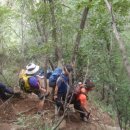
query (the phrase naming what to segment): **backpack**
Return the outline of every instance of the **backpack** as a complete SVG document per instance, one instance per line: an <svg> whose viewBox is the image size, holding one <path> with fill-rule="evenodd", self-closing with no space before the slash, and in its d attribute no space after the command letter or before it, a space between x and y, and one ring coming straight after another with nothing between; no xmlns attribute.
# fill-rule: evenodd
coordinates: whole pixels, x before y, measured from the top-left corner
<svg viewBox="0 0 130 130"><path fill-rule="evenodd" d="M80 82L76 85L74 87L74 91L73 89L74 93L75 94L79 94L80 93L80 89L83 87L85 87L87 91L93 90L91 89L95 87L95 86L94 82L89 79L88 78L85 82L85 84L84 84L81 82Z"/></svg>
<svg viewBox="0 0 130 130"><path fill-rule="evenodd" d="M52 74L52 72L49 68L47 71L46 78L49 79Z"/></svg>
<svg viewBox="0 0 130 130"><path fill-rule="evenodd" d="M29 83L29 78L33 77L35 76L29 76L25 74L25 70L24 69L22 70L21 71L19 75L19 85L21 89L22 90L27 93L31 93L32 91L31 87Z"/></svg>
<svg viewBox="0 0 130 130"><path fill-rule="evenodd" d="M84 88L84 84L80 83L79 83L73 87L73 91L74 95L76 95L80 94L80 91L83 86Z"/></svg>
<svg viewBox="0 0 130 130"><path fill-rule="evenodd" d="M81 88L84 88L82 87L86 88L87 91L91 91L94 86L95 88L95 84L89 79L87 79L84 85L82 82L80 82L72 87L70 91L69 97L69 101L72 95L73 95L72 99L71 100L72 103L76 101L79 94L84 94L87 98L87 93L85 93L81 92Z"/></svg>
<svg viewBox="0 0 130 130"><path fill-rule="evenodd" d="M70 102L71 102L71 104L75 103L77 101L77 97L81 92L80 91L83 86L83 84L81 83L77 83L79 84L76 84L70 88L70 89L67 101Z"/></svg>
<svg viewBox="0 0 130 130"><path fill-rule="evenodd" d="M49 78L49 86L51 87L55 87L56 86L56 82L58 78L61 74L62 73L62 69L58 67L52 72L52 73L50 77Z"/></svg>

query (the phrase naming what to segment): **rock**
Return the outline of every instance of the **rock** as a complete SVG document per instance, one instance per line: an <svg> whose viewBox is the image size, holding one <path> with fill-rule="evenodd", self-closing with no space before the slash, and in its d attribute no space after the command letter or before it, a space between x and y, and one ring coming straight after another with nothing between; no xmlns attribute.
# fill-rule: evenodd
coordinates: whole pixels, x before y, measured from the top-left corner
<svg viewBox="0 0 130 130"><path fill-rule="evenodd" d="M66 127L66 120L64 119L59 126L59 130L61 130Z"/></svg>

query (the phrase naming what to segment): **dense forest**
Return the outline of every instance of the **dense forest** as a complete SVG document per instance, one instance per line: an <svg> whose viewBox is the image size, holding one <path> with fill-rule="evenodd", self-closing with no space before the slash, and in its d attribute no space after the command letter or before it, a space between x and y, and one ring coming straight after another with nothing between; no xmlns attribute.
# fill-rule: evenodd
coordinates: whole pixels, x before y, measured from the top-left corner
<svg viewBox="0 0 130 130"><path fill-rule="evenodd" d="M121 129L130 130L130 56L130 29L130 0L0 0L0 81L13 87L18 86L18 75L21 69L25 67L28 63L33 62L43 67L46 74L47 68L54 68L58 66L62 66L67 63L72 64L74 71L72 84L76 82L83 81L87 77L91 77L95 83L96 87L89 97L91 101L108 113L114 121L117 119Z"/></svg>

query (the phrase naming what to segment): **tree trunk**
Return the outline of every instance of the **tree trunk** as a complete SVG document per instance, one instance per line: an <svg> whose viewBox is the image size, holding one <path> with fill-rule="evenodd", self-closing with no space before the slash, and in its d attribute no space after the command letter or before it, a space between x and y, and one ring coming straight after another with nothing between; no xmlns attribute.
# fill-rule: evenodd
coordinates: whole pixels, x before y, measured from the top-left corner
<svg viewBox="0 0 130 130"><path fill-rule="evenodd" d="M47 54L45 58L44 69L44 74L46 77L47 73L47 67L48 61L48 57ZM48 79L44 78L46 90L47 88L48 90L47 85L47 80Z"/></svg>
<svg viewBox="0 0 130 130"><path fill-rule="evenodd" d="M88 14L89 8L85 7L83 12L80 24L80 28L77 34L74 48L72 58L72 62L76 61L75 60L75 58L77 54L79 48L81 37L82 32L85 26L86 19Z"/></svg>
<svg viewBox="0 0 130 130"><path fill-rule="evenodd" d="M24 17L23 16L24 15L24 7L25 7L25 4L24 1L22 2L21 9L22 12L21 12L21 44L22 44L22 56L23 56L23 59L24 59L24 51L25 51L25 42L24 42ZM24 60L23 60L24 61Z"/></svg>
<svg viewBox="0 0 130 130"><path fill-rule="evenodd" d="M40 44L44 43L45 42L46 44L48 40L46 32L46 28L44 24L45 22L44 23L45 16L43 19L43 16L40 20L39 15L37 15L35 19L35 21L36 27L40 37ZM31 0L29 4L31 4L33 10L35 8L34 5L33 0L32 2ZM43 20L43 25L42 23ZM46 7L46 6L45 5L45 7ZM28 8L29 8L29 7L28 6ZM39 43L38 42L38 44L39 44Z"/></svg>
<svg viewBox="0 0 130 130"><path fill-rule="evenodd" d="M105 87L103 82L102 94L102 99L100 100L104 100L105 98Z"/></svg>
<svg viewBox="0 0 130 130"><path fill-rule="evenodd" d="M62 67L62 57L61 50L57 43L58 43L57 33L56 22L55 13L54 12L55 10L54 6L55 8L54 1L55 0L49 0L50 5L50 9L52 18L52 38L55 50L55 54L57 62L58 62L58 66L61 67Z"/></svg>
<svg viewBox="0 0 130 130"><path fill-rule="evenodd" d="M79 30L76 37L75 44L72 55L71 62L74 68L74 79L76 79L76 69L75 71L76 63L76 59L79 47L82 34L82 33L84 29L85 25L89 10L89 7L85 7L83 12L80 24ZM89 3L93 2L91 1L93 0L89 0Z"/></svg>
<svg viewBox="0 0 130 130"><path fill-rule="evenodd" d="M39 34L41 38L41 42L44 43L43 33L40 25L39 22L38 17L35 21L37 28Z"/></svg>
<svg viewBox="0 0 130 130"><path fill-rule="evenodd" d="M111 15L112 19L112 26L113 32L117 41L118 45L119 45L119 49L120 49L123 60L123 63L126 70L128 74L128 75L130 79L130 65L128 61L128 58L126 53L125 44L120 36L118 31L117 30L115 19L115 17L112 11L112 8L110 4L107 0L104 0L108 9L108 10Z"/></svg>

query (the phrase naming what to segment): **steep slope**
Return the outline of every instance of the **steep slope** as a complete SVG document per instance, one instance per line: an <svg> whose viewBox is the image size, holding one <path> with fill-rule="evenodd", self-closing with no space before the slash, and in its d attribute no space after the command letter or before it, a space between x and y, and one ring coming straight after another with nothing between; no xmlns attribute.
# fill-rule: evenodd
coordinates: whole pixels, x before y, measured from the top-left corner
<svg viewBox="0 0 130 130"><path fill-rule="evenodd" d="M42 116L37 114L37 111L36 106L38 102L38 101L37 97L33 96L21 96L23 97L19 99L13 98L5 102L1 102L0 105L0 130L38 130L42 127L47 128L52 127L53 124L54 126L54 105L52 102L48 101L46 101L44 109L43 114ZM110 116L106 113L103 113L96 107L91 103L92 115L89 120L88 122L82 122L79 117L79 113L70 111L69 110L68 114L63 121L60 126L60 129L65 130L85 130L83 129L90 130L119 130L119 127L113 127L116 126L116 121L113 121Z"/></svg>

